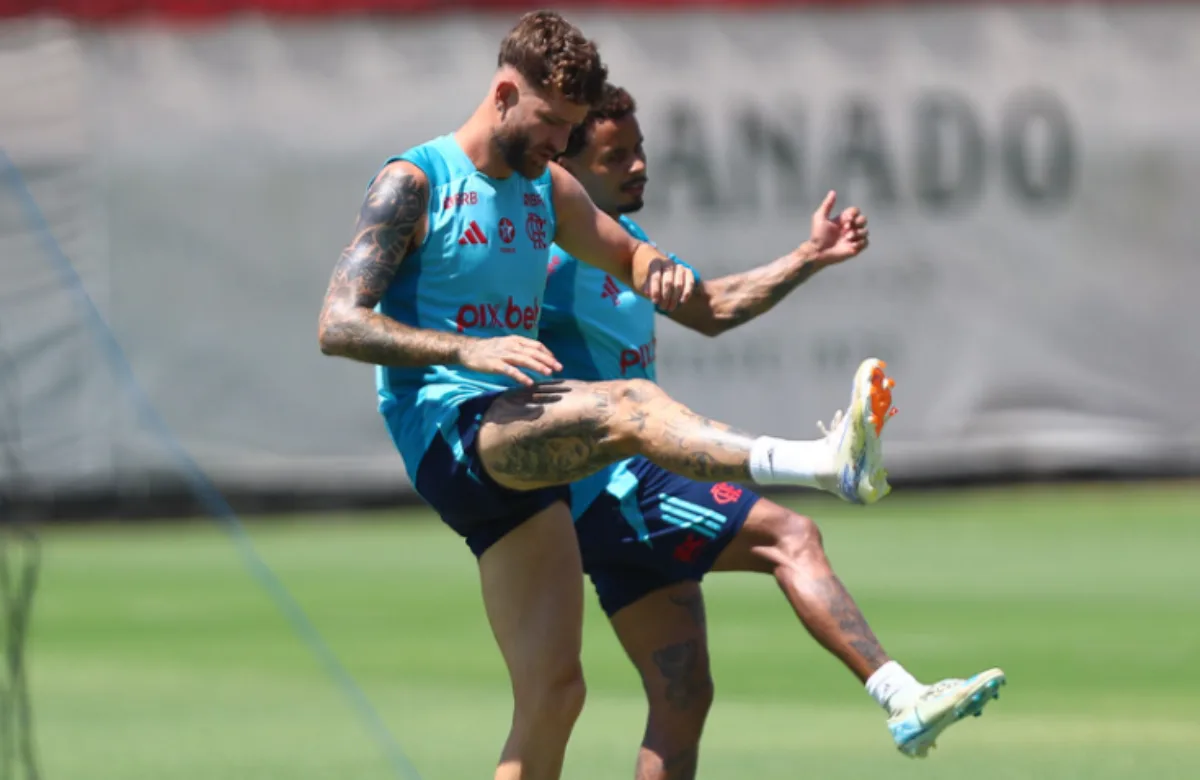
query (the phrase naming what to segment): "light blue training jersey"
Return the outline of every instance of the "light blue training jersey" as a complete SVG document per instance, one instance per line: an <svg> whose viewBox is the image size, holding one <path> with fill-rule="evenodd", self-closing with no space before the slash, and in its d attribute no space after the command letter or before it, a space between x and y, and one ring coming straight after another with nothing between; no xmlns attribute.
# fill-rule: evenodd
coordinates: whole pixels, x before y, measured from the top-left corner
<svg viewBox="0 0 1200 780"><path fill-rule="evenodd" d="M656 381L655 305L601 269L579 261L556 244L551 247L539 338L563 365L561 378L593 381L640 378ZM605 489L621 496L633 486L622 461L572 485L572 513L577 519ZM622 215L618 222L635 238L652 244L643 230L629 217ZM673 255L669 256L676 262L683 263Z"/></svg>
<svg viewBox="0 0 1200 780"><path fill-rule="evenodd" d="M421 169L429 180L428 228L422 245L405 259L375 310L402 323L419 328L482 337L518 335L537 339L545 285L547 257L556 229L550 170L534 181L514 173L506 179L493 179L478 170L451 133L416 147L387 161L404 160ZM470 371L461 366L438 365L418 368L378 366L376 370L378 405L411 478L415 480L419 463L437 432L442 430L453 447L457 441L455 426L458 404L484 393L513 387L517 383L506 377Z"/></svg>

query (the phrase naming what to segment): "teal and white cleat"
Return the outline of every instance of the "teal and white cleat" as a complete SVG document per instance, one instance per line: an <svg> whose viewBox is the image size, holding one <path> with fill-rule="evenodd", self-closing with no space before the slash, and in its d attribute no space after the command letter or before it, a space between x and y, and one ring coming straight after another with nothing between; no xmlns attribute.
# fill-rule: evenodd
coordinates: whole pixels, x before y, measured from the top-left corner
<svg viewBox="0 0 1200 780"><path fill-rule="evenodd" d="M947 679L925 688L912 703L905 706L888 720L888 727L899 750L910 757L924 758L945 729L969 715L980 717L988 701L999 698L999 688L1007 682L1002 670L993 668L967 679Z"/></svg>
<svg viewBox="0 0 1200 780"><path fill-rule="evenodd" d="M891 490L882 461L881 435L885 424L896 412L891 403L895 381L885 375L886 362L872 358L864 361L857 370L853 383L851 399L845 416L839 410L828 429L820 422L818 427L835 448L833 477L826 489L853 504L872 504L886 496Z"/></svg>

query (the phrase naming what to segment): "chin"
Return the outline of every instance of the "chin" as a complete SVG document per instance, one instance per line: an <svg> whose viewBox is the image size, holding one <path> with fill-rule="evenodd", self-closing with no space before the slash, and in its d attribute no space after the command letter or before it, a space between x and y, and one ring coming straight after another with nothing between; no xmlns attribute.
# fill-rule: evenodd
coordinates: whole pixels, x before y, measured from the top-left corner
<svg viewBox="0 0 1200 780"><path fill-rule="evenodd" d="M644 208L644 201L641 197L636 200L622 205L618 208L618 212L624 214L630 214L638 212Z"/></svg>
<svg viewBox="0 0 1200 780"><path fill-rule="evenodd" d="M527 160L520 172L522 176L531 180L535 180L539 178L545 173L548 168L549 162L542 163L529 161Z"/></svg>

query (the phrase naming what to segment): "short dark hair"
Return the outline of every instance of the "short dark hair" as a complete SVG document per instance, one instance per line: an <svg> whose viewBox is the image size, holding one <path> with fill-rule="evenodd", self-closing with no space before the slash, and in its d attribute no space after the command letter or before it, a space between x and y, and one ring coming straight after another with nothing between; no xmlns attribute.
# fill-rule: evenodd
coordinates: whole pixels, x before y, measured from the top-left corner
<svg viewBox="0 0 1200 780"><path fill-rule="evenodd" d="M606 83L599 101L595 103L583 122L572 129L563 157L575 157L587 146L592 128L598 121L605 120L618 121L636 112L636 102L630 93L621 87Z"/></svg>
<svg viewBox="0 0 1200 780"><path fill-rule="evenodd" d="M498 67L511 66L530 84L545 89L557 89L567 101L581 105L592 105L599 101L607 78L607 70L602 62L595 44L583 36L581 31L558 14L551 11L537 11L524 14L501 43L498 59Z"/></svg>

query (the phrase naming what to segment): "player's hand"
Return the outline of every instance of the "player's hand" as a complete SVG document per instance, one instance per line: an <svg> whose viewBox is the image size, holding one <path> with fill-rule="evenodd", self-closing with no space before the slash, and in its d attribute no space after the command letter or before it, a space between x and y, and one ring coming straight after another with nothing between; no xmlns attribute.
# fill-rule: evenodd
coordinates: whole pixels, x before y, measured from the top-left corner
<svg viewBox="0 0 1200 780"><path fill-rule="evenodd" d="M646 284L646 293L650 300L660 309L665 312L670 312L689 299L694 289L695 279L692 269L667 257L660 257L650 262Z"/></svg>
<svg viewBox="0 0 1200 780"><path fill-rule="evenodd" d="M522 368L547 376L562 370L562 366L543 343L528 338L516 335L476 339L460 350L458 362L466 368L476 372L506 376L525 386L535 385L534 379L522 372Z"/></svg>
<svg viewBox="0 0 1200 780"><path fill-rule="evenodd" d="M847 208L835 217L831 216L836 200L836 192L830 191L812 216L812 230L809 242L817 253L819 260L825 264L836 264L855 257L868 247L867 217L856 207Z"/></svg>

